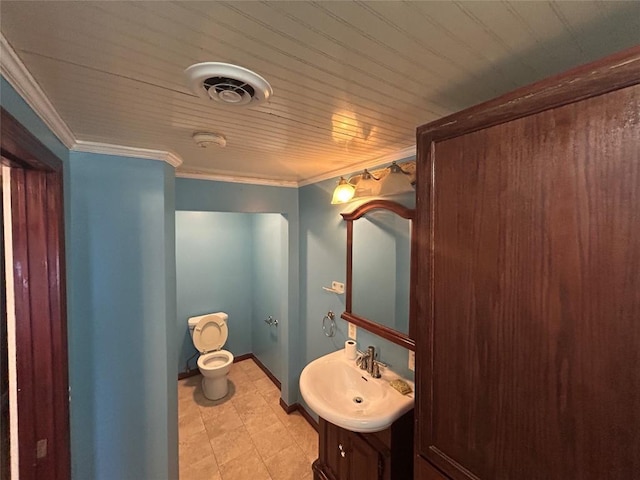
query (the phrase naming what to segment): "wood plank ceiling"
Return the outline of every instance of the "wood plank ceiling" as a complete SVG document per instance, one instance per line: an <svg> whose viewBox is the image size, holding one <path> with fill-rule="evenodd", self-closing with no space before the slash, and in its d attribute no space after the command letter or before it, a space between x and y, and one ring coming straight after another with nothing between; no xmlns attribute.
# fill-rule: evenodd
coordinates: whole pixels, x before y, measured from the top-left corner
<svg viewBox="0 0 640 480"><path fill-rule="evenodd" d="M185 160L179 171L271 179L306 183L347 168L354 168L414 145L415 127L555 73L640 43L640 2L587 1L577 2L398 2L392 1L370 2L27 2L1 1L1 31L79 140L172 151ZM202 60L235 63L258 72L273 85L274 95L268 103L248 108L226 107L198 98L185 85L183 69ZM194 131L214 131L227 136L227 148L200 148L190 139Z"/></svg>

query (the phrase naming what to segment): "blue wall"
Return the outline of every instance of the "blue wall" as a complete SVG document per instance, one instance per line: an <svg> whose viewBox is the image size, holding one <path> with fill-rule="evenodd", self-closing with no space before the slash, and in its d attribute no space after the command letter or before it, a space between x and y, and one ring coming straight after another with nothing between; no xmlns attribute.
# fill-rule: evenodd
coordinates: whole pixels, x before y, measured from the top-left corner
<svg viewBox="0 0 640 480"><path fill-rule="evenodd" d="M272 316L280 322L283 308L282 299L282 292L286 290L286 269L282 265L286 244L286 238L282 238L286 233L286 223L281 215L275 214L258 214L253 216L252 229L253 271L253 304L254 320L252 330L252 342L253 352L262 363L273 373L276 378L280 379L282 371L281 345L279 339L282 326L270 326L263 321L267 317Z"/></svg>
<svg viewBox="0 0 640 480"><path fill-rule="evenodd" d="M169 479L177 476L177 398L175 379L177 375L174 324L176 315L173 192L173 170L162 162L70 152L70 216L67 220L70 234L67 238L69 284L69 352L71 395L71 417L73 477L79 479Z"/></svg>
<svg viewBox="0 0 640 480"><path fill-rule="evenodd" d="M259 214L177 211L176 216L176 230L177 300L178 306L177 327L180 349L178 369L186 372L186 363L196 352L187 329L187 321L189 317L215 311L223 311L229 314L229 338L224 348L230 351L236 356L247 353L254 353L278 379L281 375L282 365L281 345L278 340L280 327L270 327L263 320L270 315L280 321L282 314L282 302L286 297L286 278L282 264L283 256L287 252L286 237L286 223L280 214ZM196 368L196 357L189 362L190 369Z"/></svg>
<svg viewBox="0 0 640 480"><path fill-rule="evenodd" d="M180 372L185 370L187 360L196 352L188 331L187 321L189 317L223 310L229 315L228 324L229 337L223 348L238 356L252 351L251 332L253 282L252 215L228 213L178 211L176 215L176 233L177 297L178 307L177 326L180 349L179 362ZM195 357L190 363L190 369L197 368Z"/></svg>
<svg viewBox="0 0 640 480"><path fill-rule="evenodd" d="M177 352L173 327L176 313L175 296L174 169L162 162L69 152L3 77L0 81L0 101L2 106L63 161L64 177L69 369L72 479L121 479L136 478L177 479L177 394L175 386Z"/></svg>
<svg viewBox="0 0 640 480"><path fill-rule="evenodd" d="M281 213L280 225L281 229L280 239L282 252L286 252L280 259L280 271L285 272L280 293L280 314L278 330L278 344L280 348L282 397L289 405L298 401L298 382L302 356L299 343L300 334L299 309L299 256L298 237L299 233L298 190L294 188L252 185L224 182L177 178L176 183L176 210L183 211L254 213ZM254 324L263 320L256 318Z"/></svg>

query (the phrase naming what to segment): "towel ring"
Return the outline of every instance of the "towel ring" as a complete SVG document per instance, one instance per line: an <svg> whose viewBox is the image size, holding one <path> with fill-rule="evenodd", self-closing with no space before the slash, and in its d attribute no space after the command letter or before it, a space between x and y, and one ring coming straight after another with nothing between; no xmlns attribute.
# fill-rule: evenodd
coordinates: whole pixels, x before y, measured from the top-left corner
<svg viewBox="0 0 640 480"><path fill-rule="evenodd" d="M335 334L336 327L335 318L335 314L331 311L329 311L323 318L322 325L324 333L327 337L333 337ZM330 321L328 330L327 332L326 321L328 320Z"/></svg>

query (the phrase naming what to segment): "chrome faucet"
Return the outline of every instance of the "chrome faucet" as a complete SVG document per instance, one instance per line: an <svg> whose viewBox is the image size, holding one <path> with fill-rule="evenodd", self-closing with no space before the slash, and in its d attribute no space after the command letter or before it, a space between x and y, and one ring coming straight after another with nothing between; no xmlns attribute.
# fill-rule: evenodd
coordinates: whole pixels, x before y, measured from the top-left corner
<svg viewBox="0 0 640 480"><path fill-rule="evenodd" d="M372 346L368 346L367 351L368 362L367 366L367 370L370 375L373 376L374 372L375 358L375 348Z"/></svg>
<svg viewBox="0 0 640 480"><path fill-rule="evenodd" d="M369 346L366 353L358 351L358 356L356 359L356 364L360 369L365 370L374 378L381 378L380 370L380 366L386 366L384 363L380 362L375 359L375 349L373 346Z"/></svg>

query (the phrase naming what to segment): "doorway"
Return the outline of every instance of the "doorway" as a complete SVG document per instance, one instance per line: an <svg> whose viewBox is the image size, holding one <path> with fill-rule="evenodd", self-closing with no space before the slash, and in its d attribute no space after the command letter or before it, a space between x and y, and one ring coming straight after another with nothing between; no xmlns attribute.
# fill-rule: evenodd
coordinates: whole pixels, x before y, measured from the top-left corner
<svg viewBox="0 0 640 480"><path fill-rule="evenodd" d="M3 189L3 257L6 266L2 305L3 327L7 331L6 358L3 343L3 357L7 359L7 382L10 432L6 434L3 426L3 439L7 434L11 442L9 452L3 447L3 470L5 454L9 456L9 478L25 480L61 480L70 478L68 375L63 219L62 161L5 110L1 109L1 149Z"/></svg>
<svg viewBox="0 0 640 480"><path fill-rule="evenodd" d="M278 381L282 381L283 363L286 359L281 331L287 326L288 302L287 291L288 283L287 256L288 248L287 221L282 214L178 211L176 215L176 257L178 328L180 355L178 370L182 373L195 368L194 350L187 326L188 317L216 311L224 311L229 314L229 337L224 348L236 355L252 354Z"/></svg>

